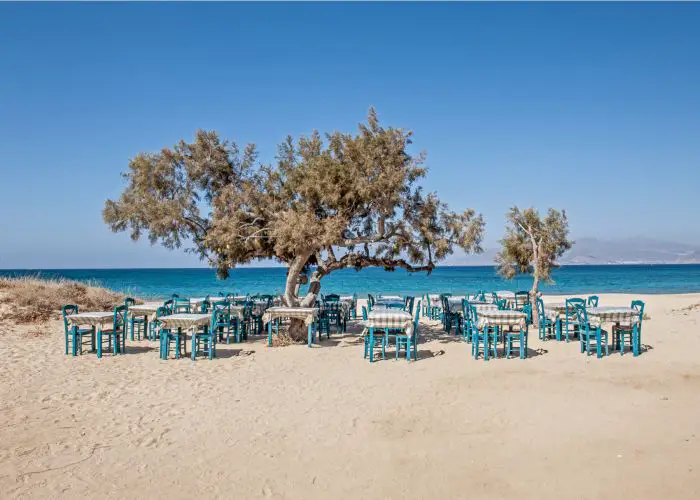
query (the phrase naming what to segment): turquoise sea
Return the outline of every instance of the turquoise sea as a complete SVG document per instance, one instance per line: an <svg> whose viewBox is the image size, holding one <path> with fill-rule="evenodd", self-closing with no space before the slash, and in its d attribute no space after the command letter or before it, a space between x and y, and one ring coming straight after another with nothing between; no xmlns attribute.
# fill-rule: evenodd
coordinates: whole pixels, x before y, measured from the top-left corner
<svg viewBox="0 0 700 500"><path fill-rule="evenodd" d="M39 276L47 278L64 278L85 281L141 297L164 297L176 292L182 296L202 296L220 292L281 293L284 287L286 267L233 269L228 280L217 280L214 270L203 268L177 269L85 269L35 270L0 270L0 276ZM410 274L404 271L389 272L375 268L359 271L340 269L322 280L322 293L357 294L362 297L369 293L394 293L418 295L428 292L443 292L462 293L480 290L528 290L531 285L531 278L525 275L508 282L497 276L495 268L488 266L438 267L430 276L423 273ZM700 265L592 265L588 266L564 266L554 271L554 283L542 285L542 291L549 294L630 293L675 293L700 292Z"/></svg>

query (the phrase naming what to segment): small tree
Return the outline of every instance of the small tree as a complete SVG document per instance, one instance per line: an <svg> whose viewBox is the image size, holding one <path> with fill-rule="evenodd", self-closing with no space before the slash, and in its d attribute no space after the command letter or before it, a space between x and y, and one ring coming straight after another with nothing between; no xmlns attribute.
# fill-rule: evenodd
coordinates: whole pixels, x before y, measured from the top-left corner
<svg viewBox="0 0 700 500"><path fill-rule="evenodd" d="M568 239L568 221L564 209L560 212L550 208L546 216L542 219L536 209L529 208L522 211L516 207L512 207L507 215L506 236L501 240L502 248L496 258L499 274L510 280L518 273L531 273L533 277L533 284L530 292L531 302L535 306L538 293L538 288L540 281L551 281L551 271L557 267L556 260L572 247L573 242Z"/></svg>
<svg viewBox="0 0 700 500"><path fill-rule="evenodd" d="M450 212L434 193L426 194L416 183L427 172L422 166L424 156L413 157L405 150L411 142L411 133L400 129L380 127L375 111L370 109L367 124L361 124L357 135L336 132L322 137L316 132L295 142L290 137L281 145L274 165L258 164L255 146L250 144L241 151L236 144L220 140L215 132L198 131L193 143L181 142L156 154L142 153L130 160L126 187L118 200L107 200L103 212L104 219L114 232L130 229L133 240L146 233L150 241L171 248L191 244L189 250L208 260L223 279L234 266L261 259L275 259L288 265L283 302L289 306L312 306L320 289L320 280L333 271L344 268L362 269L371 266L429 272L457 246L468 252L479 252L484 226L483 218L470 209L460 213ZM304 339L306 327L299 321L292 321L289 332L293 339ZM299 286L309 283L308 293L302 297Z"/></svg>

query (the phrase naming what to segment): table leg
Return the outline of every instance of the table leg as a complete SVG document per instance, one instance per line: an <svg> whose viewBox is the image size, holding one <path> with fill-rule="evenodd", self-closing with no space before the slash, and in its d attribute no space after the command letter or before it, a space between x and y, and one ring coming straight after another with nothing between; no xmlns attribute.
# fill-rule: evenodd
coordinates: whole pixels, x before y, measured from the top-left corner
<svg viewBox="0 0 700 500"><path fill-rule="evenodd" d="M272 345L272 321L274 320L270 320L268 323L267 327L268 331L268 347L271 347Z"/></svg>
<svg viewBox="0 0 700 500"><path fill-rule="evenodd" d="M373 362L374 344L374 327L370 327L369 330L369 339L370 341L369 346L370 350L369 355L370 359L370 363Z"/></svg>
<svg viewBox="0 0 700 500"><path fill-rule="evenodd" d="M602 358L601 334L601 328L600 326L596 328L596 342L597 358Z"/></svg>
<svg viewBox="0 0 700 500"><path fill-rule="evenodd" d="M485 325L484 330L484 336L483 334L484 342L483 344L484 348L484 361L488 361L489 357L488 348L488 343L489 331L490 327Z"/></svg>
<svg viewBox="0 0 700 500"><path fill-rule="evenodd" d="M312 328L313 322L307 325L307 341L309 349L312 345L313 341L313 333Z"/></svg>
<svg viewBox="0 0 700 500"><path fill-rule="evenodd" d="M410 361L411 357L411 337L406 331L407 336L407 340L406 357L407 361Z"/></svg>
<svg viewBox="0 0 700 500"><path fill-rule="evenodd" d="M98 328L97 326L97 357L100 358L102 357L102 330L100 325Z"/></svg>

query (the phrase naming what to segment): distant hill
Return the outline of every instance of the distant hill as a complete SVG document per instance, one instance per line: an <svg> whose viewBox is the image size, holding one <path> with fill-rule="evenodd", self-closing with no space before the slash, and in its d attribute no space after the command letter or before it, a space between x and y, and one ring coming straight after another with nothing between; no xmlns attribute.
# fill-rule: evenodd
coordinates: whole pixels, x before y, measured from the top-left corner
<svg viewBox="0 0 700 500"><path fill-rule="evenodd" d="M692 245L643 237L616 240L603 240L595 238L581 238L577 240L575 245L562 259L562 263L569 264L627 264L650 263L700 263L700 247Z"/></svg>
<svg viewBox="0 0 700 500"><path fill-rule="evenodd" d="M562 257L560 263L569 265L614 264L695 264L700 263L700 246L675 242L671 242L647 237L638 237L615 240L606 240L595 238L576 238L574 247ZM495 257L498 252L497 248L485 249L483 254L476 256L455 255L445 264L450 265L493 265Z"/></svg>

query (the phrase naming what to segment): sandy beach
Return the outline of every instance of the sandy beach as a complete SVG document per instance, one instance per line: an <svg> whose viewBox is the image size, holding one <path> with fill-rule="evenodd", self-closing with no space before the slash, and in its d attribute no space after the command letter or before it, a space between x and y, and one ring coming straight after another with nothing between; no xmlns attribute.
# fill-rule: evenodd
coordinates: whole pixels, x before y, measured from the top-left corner
<svg viewBox="0 0 700 500"><path fill-rule="evenodd" d="M305 346L267 348L261 338L241 344L219 344L217 360L159 360L157 343L127 342L127 355L97 359L93 353L74 358L63 354L63 325L54 320L44 335L32 335L33 327L2 324L0 332L0 498L325 498L642 498L695 499L700 497L700 329L700 294L643 296L601 295L601 305L627 305L633 297L645 300L650 318L644 325L643 342L648 349L640 356L613 354L601 360L580 354L577 342L538 341L536 330L531 329L529 359L472 360L466 343L442 333L437 322L422 321L418 362L390 359L371 364L363 359L359 322L352 323L349 334L335 335L310 349Z"/></svg>

